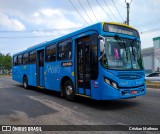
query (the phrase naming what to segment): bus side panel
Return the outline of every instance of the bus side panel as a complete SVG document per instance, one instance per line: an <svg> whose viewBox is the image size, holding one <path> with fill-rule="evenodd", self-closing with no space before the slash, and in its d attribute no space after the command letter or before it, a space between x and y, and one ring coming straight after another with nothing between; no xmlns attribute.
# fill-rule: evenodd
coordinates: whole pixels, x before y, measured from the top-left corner
<svg viewBox="0 0 160 134"><path fill-rule="evenodd" d="M69 77L69 80L70 78L73 83L74 84L75 83L74 76L74 64L72 61L72 66L65 66L67 67L62 66L63 62L61 62L61 68L60 73L61 71L60 76L62 78L65 76ZM71 62L70 60L69 62Z"/></svg>
<svg viewBox="0 0 160 134"><path fill-rule="evenodd" d="M28 85L32 86L36 86L37 85L36 80L36 64L31 64L27 66L27 73L25 73L29 75L27 75L28 81Z"/></svg>
<svg viewBox="0 0 160 134"><path fill-rule="evenodd" d="M61 90L60 87L61 82L62 78L66 76L70 78L74 84L74 76L73 67L71 66L66 67L62 67L62 65L60 65L64 62L60 61L58 62L46 63L45 68L46 75L45 76L45 88L52 90L59 91Z"/></svg>
<svg viewBox="0 0 160 134"><path fill-rule="evenodd" d="M18 79L18 66L13 66L12 69L12 79L18 82L19 82Z"/></svg>
<svg viewBox="0 0 160 134"><path fill-rule="evenodd" d="M60 82L59 75L58 76L60 68L58 63L56 62L49 62L45 64L45 88L48 89L58 91L60 91L60 87L59 89L60 86Z"/></svg>
<svg viewBox="0 0 160 134"><path fill-rule="evenodd" d="M23 78L22 80L23 76L23 66L15 66L11 69L13 69L12 74L13 81L14 80L18 82L23 83Z"/></svg>
<svg viewBox="0 0 160 134"><path fill-rule="evenodd" d="M42 67L40 67L40 86L43 87L44 85L44 68Z"/></svg>
<svg viewBox="0 0 160 134"><path fill-rule="evenodd" d="M28 80L30 78L28 76L30 75L28 74L30 69L29 65L23 65L22 71L23 73L22 72L22 77L21 78L23 83L23 77L26 76L27 76Z"/></svg>
<svg viewBox="0 0 160 134"><path fill-rule="evenodd" d="M24 70L23 72L23 66L19 66L18 73L18 79L20 83L23 83L23 74Z"/></svg>

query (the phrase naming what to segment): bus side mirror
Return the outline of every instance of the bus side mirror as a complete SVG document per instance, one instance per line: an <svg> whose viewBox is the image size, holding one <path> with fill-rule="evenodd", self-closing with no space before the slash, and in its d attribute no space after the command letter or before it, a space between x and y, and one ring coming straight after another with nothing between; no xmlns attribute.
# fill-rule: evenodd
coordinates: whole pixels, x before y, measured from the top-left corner
<svg viewBox="0 0 160 134"><path fill-rule="evenodd" d="M100 41L100 52L104 52L105 46L104 47L105 43L105 38L103 36L99 35L98 37Z"/></svg>
<svg viewBox="0 0 160 134"><path fill-rule="evenodd" d="M104 52L104 44L105 44L103 40L100 40L100 52Z"/></svg>
<svg viewBox="0 0 160 134"><path fill-rule="evenodd" d="M100 41L100 52L103 54L97 59L100 60L101 60L105 54L105 45L104 47L105 43L105 38L103 36L99 35L98 37Z"/></svg>

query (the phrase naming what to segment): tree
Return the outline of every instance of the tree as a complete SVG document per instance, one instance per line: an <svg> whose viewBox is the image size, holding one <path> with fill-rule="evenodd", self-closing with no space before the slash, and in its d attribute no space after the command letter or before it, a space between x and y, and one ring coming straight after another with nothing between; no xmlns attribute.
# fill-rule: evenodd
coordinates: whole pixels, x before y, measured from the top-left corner
<svg viewBox="0 0 160 134"><path fill-rule="evenodd" d="M6 70L10 70L12 66L12 58L10 54L9 53L5 55L3 59L3 65Z"/></svg>
<svg viewBox="0 0 160 134"><path fill-rule="evenodd" d="M2 63L3 54L1 53L0 53L0 66Z"/></svg>
<svg viewBox="0 0 160 134"><path fill-rule="evenodd" d="M12 65L12 58L10 54L11 53L6 54L6 55L1 53L0 51L0 70L8 70L9 71L11 69Z"/></svg>
<svg viewBox="0 0 160 134"><path fill-rule="evenodd" d="M0 53L0 69L2 69L3 63L3 55L4 54Z"/></svg>

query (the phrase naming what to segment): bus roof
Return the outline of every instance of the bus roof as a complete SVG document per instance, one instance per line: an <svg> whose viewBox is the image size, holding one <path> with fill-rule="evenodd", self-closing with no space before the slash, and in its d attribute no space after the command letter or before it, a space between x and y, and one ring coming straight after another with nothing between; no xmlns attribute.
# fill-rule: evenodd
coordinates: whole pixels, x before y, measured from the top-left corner
<svg viewBox="0 0 160 134"><path fill-rule="evenodd" d="M136 30L134 27L124 24L115 22L107 22L107 24L117 25L126 27ZM106 22L102 22L103 26Z"/></svg>

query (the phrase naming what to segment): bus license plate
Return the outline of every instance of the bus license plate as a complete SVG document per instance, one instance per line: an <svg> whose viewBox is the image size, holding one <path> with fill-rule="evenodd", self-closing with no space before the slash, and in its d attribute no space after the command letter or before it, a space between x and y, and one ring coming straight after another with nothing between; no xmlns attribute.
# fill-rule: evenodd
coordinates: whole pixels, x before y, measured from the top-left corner
<svg viewBox="0 0 160 134"><path fill-rule="evenodd" d="M137 91L136 90L132 90L131 93L132 94L137 94Z"/></svg>

